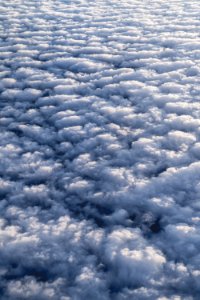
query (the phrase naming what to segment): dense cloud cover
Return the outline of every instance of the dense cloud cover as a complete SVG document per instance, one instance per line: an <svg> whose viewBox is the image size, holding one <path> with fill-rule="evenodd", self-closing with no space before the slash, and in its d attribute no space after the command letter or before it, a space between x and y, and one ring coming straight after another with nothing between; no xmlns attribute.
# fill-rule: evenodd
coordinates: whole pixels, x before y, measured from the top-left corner
<svg viewBox="0 0 200 300"><path fill-rule="evenodd" d="M200 1L186 0L124 0L74 0L18 0L6 1L0 0L0 18L1 22L0 43L0 228L0 300L7 300L156 300L186 300L199 299L200 291L200 42Z"/></svg>

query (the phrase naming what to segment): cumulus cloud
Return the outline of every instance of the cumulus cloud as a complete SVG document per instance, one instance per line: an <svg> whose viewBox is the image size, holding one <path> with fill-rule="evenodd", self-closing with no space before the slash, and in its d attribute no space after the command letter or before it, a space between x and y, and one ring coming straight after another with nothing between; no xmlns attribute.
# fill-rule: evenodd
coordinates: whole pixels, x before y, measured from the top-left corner
<svg viewBox="0 0 200 300"><path fill-rule="evenodd" d="M125 0L79 1L43 0L39 1L15 0L4 3L0 0L2 29L0 36L0 230L0 298L4 300L110 300L199 299L200 289L199 249L200 245L200 183L200 131L199 76L200 72L199 1L153 1Z"/></svg>

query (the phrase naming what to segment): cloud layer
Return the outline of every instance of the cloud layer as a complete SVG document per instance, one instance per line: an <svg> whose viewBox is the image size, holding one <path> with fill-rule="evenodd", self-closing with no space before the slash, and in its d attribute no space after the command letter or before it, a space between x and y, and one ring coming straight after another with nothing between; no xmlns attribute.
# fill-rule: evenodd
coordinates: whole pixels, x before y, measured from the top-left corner
<svg viewBox="0 0 200 300"><path fill-rule="evenodd" d="M200 287L199 249L200 245L200 101L200 22L199 18L200 2L177 0L162 1L116 0L79 1L51 0L29 1L16 0L4 2L0 0L1 21L0 44L0 174L0 292L2 300L110 300L199 299Z"/></svg>

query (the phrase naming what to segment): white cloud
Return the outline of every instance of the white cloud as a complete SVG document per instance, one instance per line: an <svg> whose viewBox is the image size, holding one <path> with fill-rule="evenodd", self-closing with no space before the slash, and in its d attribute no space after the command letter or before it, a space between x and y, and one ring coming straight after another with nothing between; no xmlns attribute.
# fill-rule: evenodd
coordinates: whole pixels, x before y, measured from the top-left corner
<svg viewBox="0 0 200 300"><path fill-rule="evenodd" d="M199 132L200 103L199 72L200 42L199 1L195 0L188 2L171 0L167 1L115 0L40 1L16 0L4 2L0 0L2 28L0 35L1 52L0 57L0 226L0 294L2 300L85 300L130 300L199 299L199 245L200 218L199 214L200 184L200 153Z"/></svg>

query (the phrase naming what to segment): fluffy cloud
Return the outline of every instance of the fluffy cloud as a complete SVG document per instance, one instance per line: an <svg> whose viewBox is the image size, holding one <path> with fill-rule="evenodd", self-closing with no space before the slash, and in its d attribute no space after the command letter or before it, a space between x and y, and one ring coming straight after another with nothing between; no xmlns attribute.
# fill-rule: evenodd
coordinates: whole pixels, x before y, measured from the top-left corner
<svg viewBox="0 0 200 300"><path fill-rule="evenodd" d="M1 49L0 58L0 215L0 292L2 300L95 300L131 300L199 299L200 289L199 249L200 245L200 183L200 131L199 76L200 72L199 1L192 0L186 3L181 0L158 1L120 0L77 1L45 0L38 1L16 0L4 2L0 0L2 29L0 36Z"/></svg>

